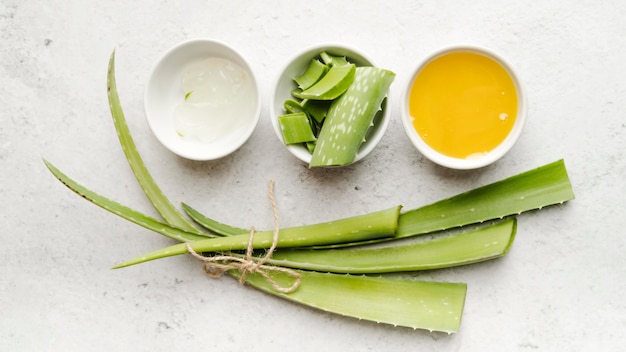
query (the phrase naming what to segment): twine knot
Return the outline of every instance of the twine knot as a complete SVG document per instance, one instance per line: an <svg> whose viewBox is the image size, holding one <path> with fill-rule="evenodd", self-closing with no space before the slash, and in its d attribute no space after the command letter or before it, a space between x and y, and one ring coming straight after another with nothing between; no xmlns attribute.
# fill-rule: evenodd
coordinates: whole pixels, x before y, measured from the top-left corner
<svg viewBox="0 0 626 352"><path fill-rule="evenodd" d="M301 277L299 273L293 269L277 266L264 264L270 259L278 244L279 228L279 223L273 191L274 182L270 180L269 185L269 196L274 216L274 229L272 245L262 258L254 257L253 252L254 247L253 243L255 228L251 226L250 230L246 252L244 257L233 255L218 255L206 257L196 252L192 247L190 243L186 244L188 252L198 259L204 262L203 267L204 271L210 276L215 278L223 276L221 275L230 270L238 270L241 272L239 279L240 284L244 284L248 273L261 275L271 284L274 289L282 293L289 293L294 291L300 286ZM291 286L282 286L271 277L270 272L283 272L292 277L294 281Z"/></svg>

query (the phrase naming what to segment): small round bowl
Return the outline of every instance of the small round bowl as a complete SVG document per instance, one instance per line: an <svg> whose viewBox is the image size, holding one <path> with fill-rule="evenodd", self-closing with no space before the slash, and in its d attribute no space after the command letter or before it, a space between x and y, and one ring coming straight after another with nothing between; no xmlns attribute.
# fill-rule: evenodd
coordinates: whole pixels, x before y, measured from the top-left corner
<svg viewBox="0 0 626 352"><path fill-rule="evenodd" d="M283 139L277 117L286 114L284 107L285 100L293 99L290 92L298 86L292 79L304 72L313 58L318 57L320 53L325 52L335 56L345 56L357 66L376 66L372 60L364 53L356 49L342 44L330 43L324 43L311 46L299 52L290 59L283 67L274 84L274 88L270 97L270 117L273 128L279 140L292 154L305 163L310 163L312 156L305 146L301 145L285 145ZM387 106L388 97L383 103L382 107L382 111L378 113L374 120L373 125L368 131L366 137L366 141L362 144L356 157L353 163L359 161L369 154L381 140L388 126L390 118L390 110Z"/></svg>
<svg viewBox="0 0 626 352"><path fill-rule="evenodd" d="M511 65L501 56L489 49L472 45L455 45L438 50L419 63L416 69L408 80L401 98L401 111L403 127L410 140L420 153L433 162L447 168L466 170L484 167L498 160L506 154L517 141L523 129L526 118L526 96L522 85ZM515 123L505 139L495 148L483 155L464 159L447 156L435 150L426 143L420 136L413 125L413 118L410 113L409 106L409 98L413 83L423 68L432 61L442 56L458 52L467 52L485 56L495 61L507 72L514 84L517 95L517 114Z"/></svg>
<svg viewBox="0 0 626 352"><path fill-rule="evenodd" d="M253 132L259 120L262 103L258 86L255 76L247 62L237 51L225 44L218 41L206 39L196 39L183 42L169 49L157 61L153 68L145 90L144 107L147 120L150 127L155 136L167 149L180 156L188 159L201 161L218 159L235 151L247 141ZM250 104L249 111L242 119L237 127L231 129L216 139L209 142L188 138L183 138L177 133L175 119L175 108L185 100L184 93L181 88L182 77L188 65L205 60L212 57L229 60L243 68L251 82L254 98L241 103Z"/></svg>

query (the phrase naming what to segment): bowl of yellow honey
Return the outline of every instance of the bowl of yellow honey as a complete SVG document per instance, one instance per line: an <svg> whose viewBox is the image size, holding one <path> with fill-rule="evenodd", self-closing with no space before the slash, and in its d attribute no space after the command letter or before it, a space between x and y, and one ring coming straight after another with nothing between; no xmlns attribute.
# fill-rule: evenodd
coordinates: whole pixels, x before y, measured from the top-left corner
<svg viewBox="0 0 626 352"><path fill-rule="evenodd" d="M457 45L441 49L431 54L419 64L409 79L401 99L402 121L406 134L421 154L437 164L454 169L475 169L489 165L504 156L513 146L522 132L526 117L526 97L521 83L512 67L502 56L487 48L468 45Z"/></svg>

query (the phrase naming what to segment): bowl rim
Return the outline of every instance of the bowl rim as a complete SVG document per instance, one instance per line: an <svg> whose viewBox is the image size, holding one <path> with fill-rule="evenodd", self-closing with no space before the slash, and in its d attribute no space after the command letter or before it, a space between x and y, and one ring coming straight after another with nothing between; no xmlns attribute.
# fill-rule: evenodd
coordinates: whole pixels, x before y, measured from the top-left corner
<svg viewBox="0 0 626 352"><path fill-rule="evenodd" d="M223 41L209 38L191 38L179 42L169 47L158 56L152 65L144 91L143 100L144 115L152 133L163 146L178 156L191 160L202 161L215 160L226 156L234 152L249 140L259 122L263 103L257 76L247 60L237 49ZM244 130L236 140L225 147L214 149L204 148L200 150L194 150L179 143L172 142L164 137L164 134L155 123L151 110L151 96L155 78L160 70L166 65L167 60L199 47L204 49L209 55L213 52L229 53L215 56L232 59L248 73L253 86L256 103L253 113Z"/></svg>
<svg viewBox="0 0 626 352"><path fill-rule="evenodd" d="M524 86L510 62L494 50L480 45L460 43L448 45L435 50L419 61L408 77L402 91L401 102L401 119L406 134L412 143L422 155L433 162L442 166L453 169L465 170L481 168L490 165L504 156L513 146L519 138L526 123L527 117L527 98ZM412 124L408 99L414 79L428 63L442 56L457 52L469 52L483 55L495 61L506 70L513 82L517 91L518 107L515 124L503 142L485 155L477 158L467 159L456 158L444 155L433 149L420 138Z"/></svg>
<svg viewBox="0 0 626 352"><path fill-rule="evenodd" d="M296 145L286 145L284 143L277 117L284 114L282 107L284 99L280 102L281 109L276 110L277 91L282 80L285 79L286 72L293 63L305 55L311 55L310 60L323 51L347 53L357 56L354 60L366 63L358 66L372 66L377 67L376 62L366 53L362 50L350 45L340 42L320 42L306 47L297 51L285 60L278 71L272 83L269 100L269 117L274 131L281 144L293 155L303 162L310 163L312 156L304 146ZM380 118L380 122L376 125L376 130L371 133L368 140L362 144L355 159L350 165L356 163L366 157L379 144L388 128L390 120L390 92L388 92L383 110ZM334 167L342 167L340 166L331 166Z"/></svg>

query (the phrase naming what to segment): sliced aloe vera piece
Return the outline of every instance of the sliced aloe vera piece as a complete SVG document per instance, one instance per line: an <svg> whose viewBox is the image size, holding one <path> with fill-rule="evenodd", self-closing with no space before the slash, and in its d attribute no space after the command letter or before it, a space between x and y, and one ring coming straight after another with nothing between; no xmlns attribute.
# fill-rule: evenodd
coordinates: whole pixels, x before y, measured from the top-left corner
<svg viewBox="0 0 626 352"><path fill-rule="evenodd" d="M301 94L303 90L299 88L294 88L290 93L292 97L299 99L303 99Z"/></svg>
<svg viewBox="0 0 626 352"><path fill-rule="evenodd" d="M317 140L312 129L310 120L307 114L303 112L297 112L299 113L294 113L278 116L278 120L284 143L288 145L293 144L297 144Z"/></svg>
<svg viewBox="0 0 626 352"><path fill-rule="evenodd" d="M276 244L276 248L295 247L306 247L316 245L327 245L348 242L355 242L392 236L396 233L398 219L401 207L397 206L385 210L333 221L310 225L280 229L280 234ZM234 250L243 250L249 247L249 234L232 236L212 238L199 240L189 243L195 252L216 252ZM188 252L187 244L183 243L164 248L141 256L120 264L114 267L119 268L176 255L184 254ZM260 231L255 233L252 243L252 248L256 249L263 248L268 248L272 245L274 232L275 231Z"/></svg>
<svg viewBox="0 0 626 352"><path fill-rule="evenodd" d="M519 174L422 207L404 212L400 218L397 238L422 234L500 218L552 205L561 204L575 198L564 163L562 159Z"/></svg>
<svg viewBox="0 0 626 352"><path fill-rule="evenodd" d="M115 50L110 57L108 69L107 82L107 88L110 110L121 146L127 160L138 182L155 208L166 221L173 226L187 231L199 233L201 232L185 218L181 214L165 196L148 171L141 157L137 151L134 141L130 133L120 102L116 86L115 71Z"/></svg>
<svg viewBox="0 0 626 352"><path fill-rule="evenodd" d="M342 96L331 104L327 116L320 132L309 167L328 166L338 166L350 164L354 161L367 132L372 125L375 115L381 108L381 104L387 94L389 88L395 77L393 72L383 69L372 67L357 67L354 82Z"/></svg>
<svg viewBox="0 0 626 352"><path fill-rule="evenodd" d="M320 58L323 62L325 64L331 66L337 66L346 65L350 64L350 63L345 56L341 56L331 55L327 52L324 52L320 53Z"/></svg>
<svg viewBox="0 0 626 352"><path fill-rule="evenodd" d="M325 311L356 318L398 326L451 333L458 332L466 297L467 285L462 283L430 282L382 277L344 275L303 271L297 271L301 278L300 286L294 292L286 294L277 292L271 284L259 274L246 274L246 283L271 294L299 303ZM284 273L270 271L269 275L281 286L290 286L294 278ZM231 272L238 278L239 272Z"/></svg>
<svg viewBox="0 0 626 352"><path fill-rule="evenodd" d="M438 269L470 264L488 260L503 256L507 253L511 246L515 237L516 227L516 219L509 219L468 232L416 243L397 245L381 248L337 249L289 249L275 251L267 263L287 267L326 272L359 274L360 273L382 273Z"/></svg>
<svg viewBox="0 0 626 352"><path fill-rule="evenodd" d="M284 108L287 113L298 113L305 112L305 111L300 102L293 100L286 100L283 105Z"/></svg>
<svg viewBox="0 0 626 352"><path fill-rule="evenodd" d="M324 120L327 115L331 102L329 101L325 101L308 99L301 102L301 108L319 124L322 124Z"/></svg>
<svg viewBox="0 0 626 352"><path fill-rule="evenodd" d="M328 66L316 59L312 59L307 68L302 74L294 78L294 81L298 84L299 88L304 90L312 86L320 80L327 72L329 68Z"/></svg>
<svg viewBox="0 0 626 352"><path fill-rule="evenodd" d="M324 77L312 86L298 94L303 99L326 100L334 100L346 92L353 82L355 77L356 67L353 63L348 65L334 66L333 65Z"/></svg>

